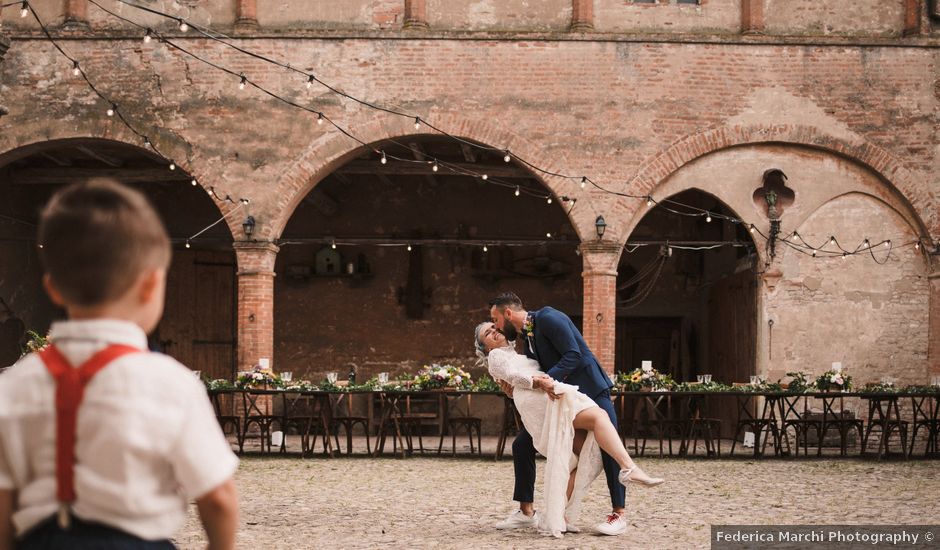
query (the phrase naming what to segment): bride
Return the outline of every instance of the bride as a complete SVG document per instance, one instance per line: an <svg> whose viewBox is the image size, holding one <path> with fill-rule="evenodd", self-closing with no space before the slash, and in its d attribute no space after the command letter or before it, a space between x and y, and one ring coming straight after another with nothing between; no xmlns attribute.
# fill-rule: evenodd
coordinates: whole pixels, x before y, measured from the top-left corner
<svg viewBox="0 0 940 550"><path fill-rule="evenodd" d="M664 483L663 479L650 477L638 467L629 455L607 414L575 386L554 380L540 370L537 362L517 352L492 322L483 322L475 328L475 345L478 356L487 359L488 371L494 379L513 385L512 397L527 431L531 434L536 450L547 458L544 495L545 507L539 516L539 531L559 537L566 531L574 531L569 522L575 521L584 491L602 469L600 448L617 461L621 468L619 479L625 486L630 482L650 487Z"/></svg>

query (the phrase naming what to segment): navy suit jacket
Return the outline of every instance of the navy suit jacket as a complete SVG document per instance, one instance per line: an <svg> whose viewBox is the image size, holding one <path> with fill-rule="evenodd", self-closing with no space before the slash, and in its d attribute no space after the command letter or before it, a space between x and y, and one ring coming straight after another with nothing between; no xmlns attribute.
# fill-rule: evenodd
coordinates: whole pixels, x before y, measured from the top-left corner
<svg viewBox="0 0 940 550"><path fill-rule="evenodd" d="M545 307L532 313L534 323L534 336L530 339L524 332L521 336L524 340L526 356L538 361L541 369L554 379L579 387L580 391L593 399L614 386L587 345L582 335L567 315L551 307Z"/></svg>

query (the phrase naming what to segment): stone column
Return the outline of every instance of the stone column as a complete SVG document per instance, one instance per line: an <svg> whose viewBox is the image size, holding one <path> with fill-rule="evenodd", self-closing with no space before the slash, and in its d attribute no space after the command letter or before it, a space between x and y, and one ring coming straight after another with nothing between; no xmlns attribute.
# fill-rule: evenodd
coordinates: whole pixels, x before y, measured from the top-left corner
<svg viewBox="0 0 940 550"><path fill-rule="evenodd" d="M741 0L742 16L742 34L759 34L764 32L764 23L763 4L764 0Z"/></svg>
<svg viewBox="0 0 940 550"><path fill-rule="evenodd" d="M87 14L88 8L87 0L65 0L65 15L63 28L70 30L83 30L89 27Z"/></svg>
<svg viewBox="0 0 940 550"><path fill-rule="evenodd" d="M236 11L235 28L239 30L253 30L258 28L257 13L257 0L236 0Z"/></svg>
<svg viewBox="0 0 940 550"><path fill-rule="evenodd" d="M242 241L233 243L237 260L238 295L237 307L238 369L243 370L257 364L259 358L265 357L272 358L272 369L277 370L273 361L274 283L274 264L279 247L270 242L249 242Z"/></svg>
<svg viewBox="0 0 940 550"><path fill-rule="evenodd" d="M572 17L570 29L573 32L587 32L594 30L593 17L593 0L572 0Z"/></svg>
<svg viewBox="0 0 940 550"><path fill-rule="evenodd" d="M928 275L929 283L929 308L928 343L928 376L936 375L940 375L940 271L934 271Z"/></svg>
<svg viewBox="0 0 940 550"><path fill-rule="evenodd" d="M404 9L403 28L410 29L428 29L426 0L405 0L404 5Z"/></svg>
<svg viewBox="0 0 940 550"><path fill-rule="evenodd" d="M617 267L621 254L622 248L617 242L597 240L582 243L580 247L583 263L583 334L588 345L595 355L604 369L609 373L614 372L615 366L616 312L616 297Z"/></svg>

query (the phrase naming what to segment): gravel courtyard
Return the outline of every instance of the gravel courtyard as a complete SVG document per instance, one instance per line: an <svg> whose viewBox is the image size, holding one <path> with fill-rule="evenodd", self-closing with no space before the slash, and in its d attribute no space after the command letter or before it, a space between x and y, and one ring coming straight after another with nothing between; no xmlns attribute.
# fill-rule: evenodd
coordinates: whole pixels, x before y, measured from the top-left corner
<svg viewBox="0 0 940 550"><path fill-rule="evenodd" d="M629 487L627 507L632 528L622 537L602 537L592 534L591 526L609 510L604 482L598 479L584 504L580 525L585 532L566 536L560 541L540 536L534 532L498 532L489 527L512 509L512 459L502 461L442 458L316 459L244 457L237 475L241 506L240 548L707 548L710 524L748 524L940 524L940 510L936 499L940 491L940 465L937 461L879 462L868 460L690 460L641 458L640 463L649 473L667 478L667 483L655 489ZM205 541L194 506L187 523L176 541L181 548L204 548Z"/></svg>

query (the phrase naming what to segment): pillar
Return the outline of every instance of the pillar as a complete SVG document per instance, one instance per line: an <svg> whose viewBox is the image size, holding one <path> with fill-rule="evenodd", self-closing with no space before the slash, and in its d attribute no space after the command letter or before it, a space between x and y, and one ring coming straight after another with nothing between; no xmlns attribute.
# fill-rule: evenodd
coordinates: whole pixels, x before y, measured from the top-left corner
<svg viewBox="0 0 940 550"><path fill-rule="evenodd" d="M929 285L929 308L928 343L928 382L929 376L940 375L940 271L935 271L928 275Z"/></svg>
<svg viewBox="0 0 940 550"><path fill-rule="evenodd" d="M63 26L65 29L78 30L87 29L89 25L87 16L88 6L87 0L65 0L65 16Z"/></svg>
<svg viewBox="0 0 940 550"><path fill-rule="evenodd" d="M583 334L588 345L599 361L602 367L609 373L613 373L615 369L616 307L617 266L621 255L622 247L616 242L599 240L592 242L583 242L580 247L583 264Z"/></svg>
<svg viewBox="0 0 940 550"><path fill-rule="evenodd" d="M428 29L426 0L405 0L404 5L404 9L403 28L410 29Z"/></svg>
<svg viewBox="0 0 940 550"><path fill-rule="evenodd" d="M572 0L572 17L570 29L573 32L587 32L594 30L593 19L593 0Z"/></svg>
<svg viewBox="0 0 940 550"><path fill-rule="evenodd" d="M921 34L922 5L925 0L904 0L904 22L903 33L905 36Z"/></svg>
<svg viewBox="0 0 940 550"><path fill-rule="evenodd" d="M7 38L0 31L0 63L2 63L4 56L10 45L10 40ZM0 117L8 114L8 110L0 103Z"/></svg>
<svg viewBox="0 0 940 550"><path fill-rule="evenodd" d="M277 370L273 358L274 346L273 319L274 309L274 264L279 247L269 242L235 242L234 247L238 265L237 277L238 295L237 306L238 370L245 370L257 364L260 357L272 358L272 369Z"/></svg>
<svg viewBox="0 0 940 550"><path fill-rule="evenodd" d="M257 0L236 0L236 11L235 28L241 30L252 30L258 28L257 13Z"/></svg>
<svg viewBox="0 0 940 550"><path fill-rule="evenodd" d="M759 34L764 32L764 21L763 4L764 0L741 0L742 4L742 34Z"/></svg>

